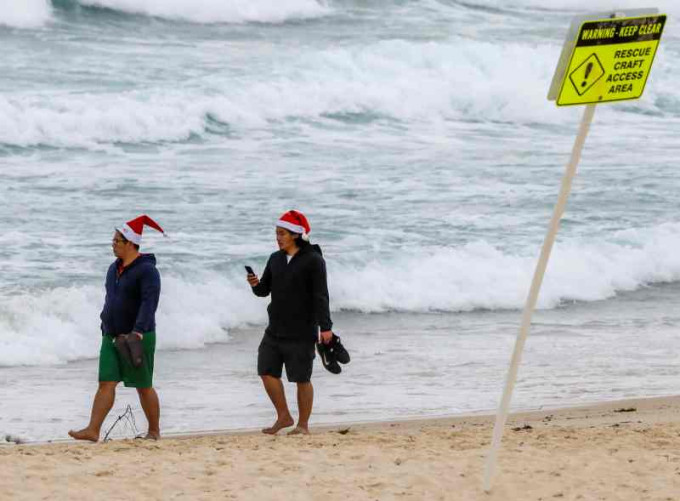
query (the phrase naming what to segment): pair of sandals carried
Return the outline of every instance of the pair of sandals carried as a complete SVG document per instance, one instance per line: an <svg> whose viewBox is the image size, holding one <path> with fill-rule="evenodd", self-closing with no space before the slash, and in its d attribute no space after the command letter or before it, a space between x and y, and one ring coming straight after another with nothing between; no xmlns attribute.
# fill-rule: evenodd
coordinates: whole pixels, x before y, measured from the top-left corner
<svg viewBox="0 0 680 501"><path fill-rule="evenodd" d="M343 370L338 363L346 364L350 362L350 355L341 343L340 338L333 333L331 341L327 344L317 342L316 347L323 365L325 369L334 374L338 374Z"/></svg>
<svg viewBox="0 0 680 501"><path fill-rule="evenodd" d="M118 335L114 341L115 346L121 358L127 363L135 368L140 368L144 363L144 350L142 341L136 333L134 332L128 334Z"/></svg>

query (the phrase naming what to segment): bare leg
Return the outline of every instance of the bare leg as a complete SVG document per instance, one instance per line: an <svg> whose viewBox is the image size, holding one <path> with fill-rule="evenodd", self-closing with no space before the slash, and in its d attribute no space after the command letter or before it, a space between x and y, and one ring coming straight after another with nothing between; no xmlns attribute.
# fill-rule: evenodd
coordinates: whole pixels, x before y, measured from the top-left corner
<svg viewBox="0 0 680 501"><path fill-rule="evenodd" d="M86 428L76 431L72 430L68 432L71 437L78 440L88 440L94 442L98 442L101 427L106 417L110 411L114 403L115 397L115 390L118 382L112 381L99 382L99 386L95 396L92 408L90 422Z"/></svg>
<svg viewBox="0 0 680 501"><path fill-rule="evenodd" d="M159 423L160 415L160 406L158 396L153 386L148 388L137 388L140 401L142 407L148 422L148 432L145 438L157 440L161 438Z"/></svg>
<svg viewBox="0 0 680 501"><path fill-rule="evenodd" d="M285 395L284 387L280 378L276 378L272 376L265 375L261 377L266 391L277 412L277 421L270 427L262 429L262 432L268 434L276 434L279 430L293 425L294 421L289 411Z"/></svg>
<svg viewBox="0 0 680 501"><path fill-rule="evenodd" d="M304 383L297 383L297 398L299 415L297 427L288 434L309 434L308 425L312 410L314 392L313 387L311 382Z"/></svg>

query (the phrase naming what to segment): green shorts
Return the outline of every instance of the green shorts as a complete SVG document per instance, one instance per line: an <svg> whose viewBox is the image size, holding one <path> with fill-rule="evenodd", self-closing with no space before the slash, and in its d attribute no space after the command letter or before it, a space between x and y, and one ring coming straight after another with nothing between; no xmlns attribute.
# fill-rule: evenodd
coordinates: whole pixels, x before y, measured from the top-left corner
<svg viewBox="0 0 680 501"><path fill-rule="evenodd" d="M99 371L98 378L99 382L114 381L118 382L123 381L126 387L143 388L148 388L153 386L153 374L156 336L154 331L143 333L144 363L140 368L135 368L128 362L121 359L115 346L113 337L108 335L103 334L99 360Z"/></svg>

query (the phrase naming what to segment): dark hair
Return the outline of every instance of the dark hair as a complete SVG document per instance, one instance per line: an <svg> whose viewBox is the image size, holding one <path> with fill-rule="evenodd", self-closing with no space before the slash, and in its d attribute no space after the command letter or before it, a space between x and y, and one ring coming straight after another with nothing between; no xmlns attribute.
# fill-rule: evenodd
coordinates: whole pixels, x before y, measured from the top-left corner
<svg viewBox="0 0 680 501"><path fill-rule="evenodd" d="M285 231L293 237L295 245L299 248L301 249L311 244L309 241L302 238L302 234L298 233L296 233L286 228L280 227L278 227Z"/></svg>
<svg viewBox="0 0 680 501"><path fill-rule="evenodd" d="M120 235L122 240L124 244L130 242L122 233L118 231L119 235ZM133 247L138 251L139 251L140 247L138 244L132 243Z"/></svg>
<svg viewBox="0 0 680 501"><path fill-rule="evenodd" d="M301 249L306 247L310 245L309 241L302 238L302 235L298 234L294 234L298 236L295 239L296 246Z"/></svg>

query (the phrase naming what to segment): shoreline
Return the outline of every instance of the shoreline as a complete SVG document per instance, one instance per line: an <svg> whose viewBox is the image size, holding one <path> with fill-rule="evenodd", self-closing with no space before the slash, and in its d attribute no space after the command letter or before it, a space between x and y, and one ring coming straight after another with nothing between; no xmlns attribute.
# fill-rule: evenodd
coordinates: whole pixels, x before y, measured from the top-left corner
<svg viewBox="0 0 680 501"><path fill-rule="evenodd" d="M628 408L635 407L639 411L649 408L653 408L677 400L677 404L680 408L680 395L669 395L667 396L641 397L559 406L541 406L537 408L522 409L509 413L507 425L516 421L534 421L543 419L546 415L584 412L591 413L613 411L619 408ZM379 428L388 425L397 425L401 426L464 422L494 424L497 411L481 410L465 413L426 417L416 416L396 419L347 421L327 423L310 426L312 434L323 433L346 428L368 429ZM192 430L164 433L162 439L187 439L218 436L261 434L261 429L257 427L251 428L236 428ZM83 443L68 437L42 440L29 440L18 442L0 440L0 446L45 446L53 444L76 444ZM120 438L113 438L110 442L125 440ZM574 416L567 419L576 419ZM98 443L103 444L101 439Z"/></svg>
<svg viewBox="0 0 680 501"><path fill-rule="evenodd" d="M569 420L593 419L588 415L602 413L602 418L623 409L620 413L657 411L667 406L677 406L680 410L680 395L671 395L656 397L642 397L563 406L542 406L536 409L525 409L510 413L507 423L509 424L521 421L531 422L543 420L548 416L558 414ZM310 427L312 434L332 432L339 428L344 429L352 428L369 430L381 428L387 426L419 426L463 423L486 424L493 425L496 417L496 411L483 410L474 412L430 417L409 417L401 419L366 421L352 421L322 424ZM240 435L261 434L260 428L237 428L239 429L205 430L182 432L176 432L164 435L164 439L187 439L226 435ZM36 445L43 445L57 441L35 442ZM71 439L64 439L63 442L76 443ZM634 407L636 411L626 411ZM584 413L585 417L579 416Z"/></svg>
<svg viewBox="0 0 680 501"><path fill-rule="evenodd" d="M165 436L162 441L118 440L97 444L71 441L0 446L0 499L62 498L67 499L129 499L132 493L145 499L330 499L451 499L454 491L456 499L521 500L574 499L587 500L676 500L680 489L680 395L665 397L638 398L567 407L524 411L510 415L500 454L499 473L493 492L485 495L481 486L483 464L495 416L489 413L406 420L313 426L311 436L264 435L257 430L218 430Z"/></svg>
<svg viewBox="0 0 680 501"><path fill-rule="evenodd" d="M515 314L498 312L489 315L432 315L425 319L406 315L351 315L338 319L347 331L347 346L354 358L339 377L326 371L315 361L315 411L312 425L450 417L484 410L491 415L497 408L513 337L508 331L517 321ZM672 358L651 356L675 342L670 327L650 338L616 331L617 352L623 358L609 357L603 362L599 354L609 349L613 334L600 335L583 324L594 321L597 328L609 333L608 325L595 320L600 317L615 318L624 305L607 310L610 302L583 313L577 307L537 314L538 321L522 371L522 379L512 399L515 412L565 405L590 405L596 402L633 396L665 396L677 392ZM230 342L192 350L158 351L154 381L161 400L163 431L196 434L209 431L241 431L270 425L273 409L254 370L261 333L257 329L231 332ZM97 360L93 359L59 366L34 366L0 371L5 387L0 423L0 431L22 441L39 442L66 438L67 429L80 429L89 419L91 402L96 389ZM105 431L129 403L140 426L146 425L135 391L120 387L114 407L103 427ZM381 368L395 367L387 380ZM293 395L294 387L284 382L288 394ZM470 333L465 335L451 335L452 330ZM419 355L412 351L417 337ZM637 303L626 308L637 312ZM186 374L191 374L191 384L187 383ZM624 321L636 325L632 317Z"/></svg>

